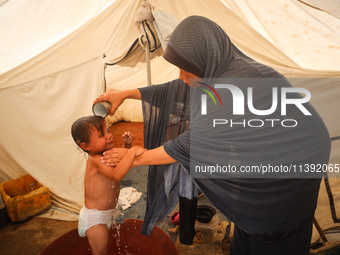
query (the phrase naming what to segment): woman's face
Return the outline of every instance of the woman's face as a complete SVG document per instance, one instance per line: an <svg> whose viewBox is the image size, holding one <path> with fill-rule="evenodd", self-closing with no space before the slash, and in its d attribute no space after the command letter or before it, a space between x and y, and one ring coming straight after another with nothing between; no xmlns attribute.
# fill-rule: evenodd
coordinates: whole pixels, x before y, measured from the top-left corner
<svg viewBox="0 0 340 255"><path fill-rule="evenodd" d="M182 69L180 69L180 80L181 78L184 82L184 83L188 84L188 85L196 88L202 86L197 82L203 82L203 80L195 75Z"/></svg>

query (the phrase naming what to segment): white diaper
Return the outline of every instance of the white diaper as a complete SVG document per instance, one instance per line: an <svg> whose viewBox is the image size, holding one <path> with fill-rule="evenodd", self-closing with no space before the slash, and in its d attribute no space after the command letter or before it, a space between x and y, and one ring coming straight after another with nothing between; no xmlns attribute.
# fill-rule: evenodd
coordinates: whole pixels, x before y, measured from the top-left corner
<svg viewBox="0 0 340 255"><path fill-rule="evenodd" d="M116 209L112 209L101 211L102 210L93 209L89 209L84 206L83 207L80 212L79 217L78 228L78 232L79 236L84 237L86 236L86 231L90 228L96 225L101 224L107 225L108 229L110 229L113 222L114 223L115 222L116 212L117 214Z"/></svg>

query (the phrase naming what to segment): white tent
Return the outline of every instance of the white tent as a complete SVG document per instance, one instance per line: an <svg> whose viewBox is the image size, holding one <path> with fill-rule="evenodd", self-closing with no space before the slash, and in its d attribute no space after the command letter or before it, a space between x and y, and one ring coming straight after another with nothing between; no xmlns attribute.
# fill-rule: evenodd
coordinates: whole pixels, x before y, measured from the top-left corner
<svg viewBox="0 0 340 255"><path fill-rule="evenodd" d="M71 123L79 117L92 114L91 109L93 100L104 91L103 82L105 74L107 88L126 89L146 86L146 74L143 53L131 55L115 66L108 66L104 72L105 61L114 62L122 58L139 35L134 23L134 15L140 6L142 0L78 0L40 1L24 0L20 1L2 0L0 4L0 106L2 122L0 128L0 182L28 173L49 188L54 203L71 211L78 212L83 203L83 179L85 164L85 157L76 147L70 134ZM163 10L171 14L180 21L191 15L199 15L208 17L220 25L229 35L234 44L251 57L274 68L289 78L314 78L294 80L295 84L308 89L312 95L312 103L324 119L332 138L332 153L330 163L340 164L340 118L338 112L340 91L339 80L333 78L340 77L340 7L336 0L277 0L269 1L247 0L193 0L179 1L149 0L155 10ZM179 74L178 69L157 56L151 60L152 79L153 85L177 78ZM124 103L115 116L110 119L112 123L119 120L142 121L141 107L140 102L131 100ZM322 185L317 214L319 223L325 228L333 225L327 193ZM339 201L336 211L340 211L340 189L336 190L338 179L329 179L332 184L333 199Z"/></svg>

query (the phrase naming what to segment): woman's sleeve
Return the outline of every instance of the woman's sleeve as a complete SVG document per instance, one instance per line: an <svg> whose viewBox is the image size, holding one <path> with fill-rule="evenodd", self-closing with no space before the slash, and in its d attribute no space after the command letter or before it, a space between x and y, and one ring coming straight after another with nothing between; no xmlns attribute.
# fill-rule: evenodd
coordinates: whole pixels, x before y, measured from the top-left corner
<svg viewBox="0 0 340 255"><path fill-rule="evenodd" d="M144 146L148 149L153 149L158 147L170 140L177 137L185 131L189 125L190 114L189 109L189 86L186 85L179 79L167 83L153 86L140 88L144 122Z"/></svg>
<svg viewBox="0 0 340 255"><path fill-rule="evenodd" d="M183 133L176 138L164 143L164 149L168 155L175 159L175 160L183 165L186 169L190 169L190 129L189 129Z"/></svg>
<svg viewBox="0 0 340 255"><path fill-rule="evenodd" d="M154 106L159 107L165 102L164 97L168 94L169 86L170 88L169 83L163 83L165 84L155 85L154 85L146 87L138 88L140 90L141 96L142 101L153 105Z"/></svg>

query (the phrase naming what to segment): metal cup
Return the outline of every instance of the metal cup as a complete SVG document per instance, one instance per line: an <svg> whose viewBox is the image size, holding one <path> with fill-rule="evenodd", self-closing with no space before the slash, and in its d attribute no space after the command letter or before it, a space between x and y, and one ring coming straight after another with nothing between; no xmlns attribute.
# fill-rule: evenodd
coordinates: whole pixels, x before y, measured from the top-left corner
<svg viewBox="0 0 340 255"><path fill-rule="evenodd" d="M110 114L112 106L109 101L101 101L103 102L99 102L93 105L92 110L94 114L94 115L103 117L104 118L109 114Z"/></svg>

